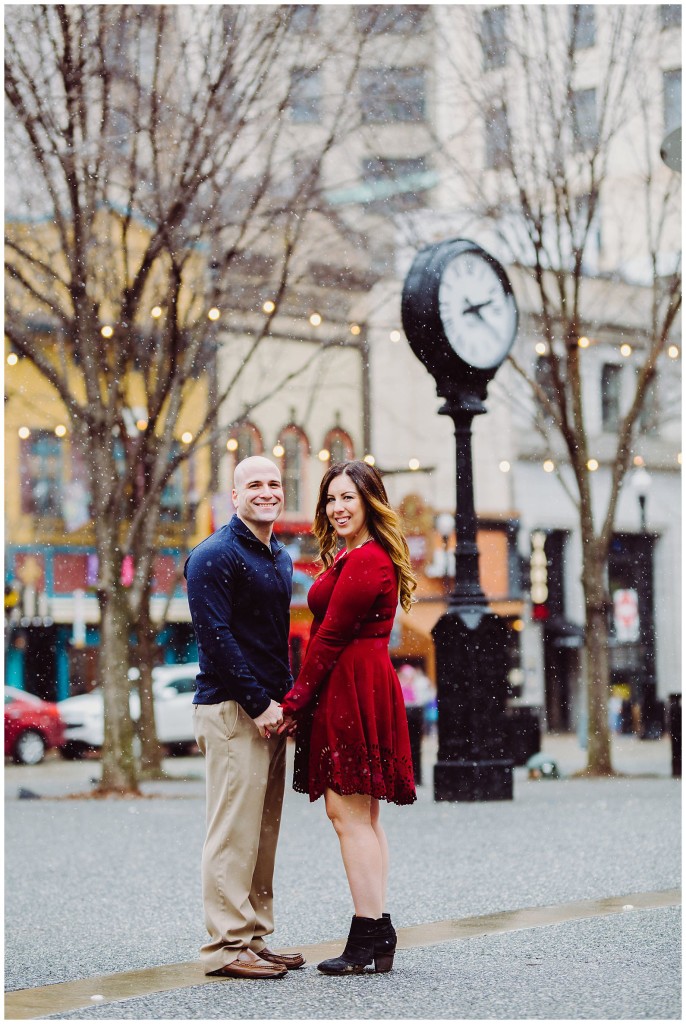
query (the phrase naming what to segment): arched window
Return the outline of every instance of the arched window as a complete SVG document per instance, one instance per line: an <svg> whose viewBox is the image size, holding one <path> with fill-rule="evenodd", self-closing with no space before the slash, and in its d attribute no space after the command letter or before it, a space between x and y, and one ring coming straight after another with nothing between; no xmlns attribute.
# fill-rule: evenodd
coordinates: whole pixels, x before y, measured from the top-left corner
<svg viewBox="0 0 686 1024"><path fill-rule="evenodd" d="M234 465L246 458L264 453L264 446L262 436L258 428L252 422L244 421L235 425L230 434L227 447L234 457Z"/></svg>
<svg viewBox="0 0 686 1024"><path fill-rule="evenodd" d="M323 448L329 452L329 459L325 461L327 469L331 464L352 459L354 458L354 446L350 435L340 428L336 427L329 431L325 437Z"/></svg>
<svg viewBox="0 0 686 1024"><path fill-rule="evenodd" d="M290 424L281 431L280 442L283 448L282 465L282 478L285 501L285 511L290 512L301 512L304 492L304 476L306 461L310 448L307 437L303 431L294 424Z"/></svg>

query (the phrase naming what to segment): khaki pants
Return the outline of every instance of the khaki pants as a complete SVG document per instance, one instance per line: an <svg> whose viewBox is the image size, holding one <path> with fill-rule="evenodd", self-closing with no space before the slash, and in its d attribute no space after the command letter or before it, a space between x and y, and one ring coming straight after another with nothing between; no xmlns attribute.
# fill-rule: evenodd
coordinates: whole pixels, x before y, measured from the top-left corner
<svg viewBox="0 0 686 1024"><path fill-rule="evenodd" d="M284 791L286 735L263 738L251 719L236 701L210 705L194 705L194 730L198 745L206 760L206 804L207 830L202 859L202 885L205 921L210 939L201 949L201 962L206 973L211 973L232 962L240 950L249 947L257 952L265 946L264 937L274 929L272 881Z"/></svg>

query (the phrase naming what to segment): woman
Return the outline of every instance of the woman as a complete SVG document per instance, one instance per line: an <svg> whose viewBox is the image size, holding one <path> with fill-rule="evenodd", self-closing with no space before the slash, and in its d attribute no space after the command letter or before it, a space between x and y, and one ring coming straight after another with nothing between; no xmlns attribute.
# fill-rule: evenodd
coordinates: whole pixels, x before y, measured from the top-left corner
<svg viewBox="0 0 686 1024"><path fill-rule="evenodd" d="M296 733L294 788L315 800L324 794L326 810L337 834L355 911L343 955L317 965L323 973L335 975L359 973L373 961L377 973L391 970L397 939L388 913L383 913L388 869L388 845L379 820L379 800L408 804L416 799L406 715L400 685L389 658L388 643L398 602L409 611L416 582L412 572L408 547L378 471L361 460L333 464L322 481L312 530L319 544L323 569L311 587L308 600L314 616L309 643L298 679L283 700L284 722L280 729ZM335 555L340 540L345 547Z"/></svg>

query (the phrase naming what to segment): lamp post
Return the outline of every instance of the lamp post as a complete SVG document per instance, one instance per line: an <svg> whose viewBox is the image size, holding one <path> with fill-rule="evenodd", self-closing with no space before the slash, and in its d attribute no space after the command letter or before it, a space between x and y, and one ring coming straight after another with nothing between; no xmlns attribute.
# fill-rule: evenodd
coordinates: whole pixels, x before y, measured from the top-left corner
<svg viewBox="0 0 686 1024"><path fill-rule="evenodd" d="M488 384L507 355L517 334L517 310L511 286L501 265L475 243L465 239L454 239L425 248L417 254L405 281L402 299L402 321L410 346L435 379L437 394L446 400L438 413L450 416L454 424L456 457L455 580L446 611L431 631L436 651L439 755L434 770L434 798L438 801L471 801L513 799L513 760L505 749L508 625L491 611L480 584L473 486L471 427L474 416L486 413L484 401ZM436 523L447 545L453 523Z"/></svg>
<svg viewBox="0 0 686 1024"><path fill-rule="evenodd" d="M639 611L640 673L640 696L639 700L641 724L640 735L642 739L651 738L654 733L656 714L656 685L654 668L653 635L653 627L650 614L652 583L650 578L652 565L649 550L649 540L647 532L647 521L646 504L652 481L650 475L642 465L634 470L631 477L631 486L638 500L640 521L640 546L637 556L635 577Z"/></svg>

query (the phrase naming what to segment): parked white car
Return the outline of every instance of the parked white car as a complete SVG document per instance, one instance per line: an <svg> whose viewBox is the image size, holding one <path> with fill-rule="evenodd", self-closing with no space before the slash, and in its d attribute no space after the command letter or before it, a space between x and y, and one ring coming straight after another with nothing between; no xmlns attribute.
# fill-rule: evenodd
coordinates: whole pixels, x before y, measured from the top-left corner
<svg viewBox="0 0 686 1024"><path fill-rule="evenodd" d="M187 753L195 743L192 718L192 703L199 667L197 663L159 666L153 669L153 690L156 730L159 741L169 747L170 753ZM68 698L60 702L58 707L65 726L65 740L59 751L65 759L79 759L89 751L100 750L104 741L104 717L102 688L97 687L91 692ZM140 716L140 700L137 690L133 687L130 693L130 707L132 719L137 722ZM135 679L138 675L133 669L129 676Z"/></svg>

